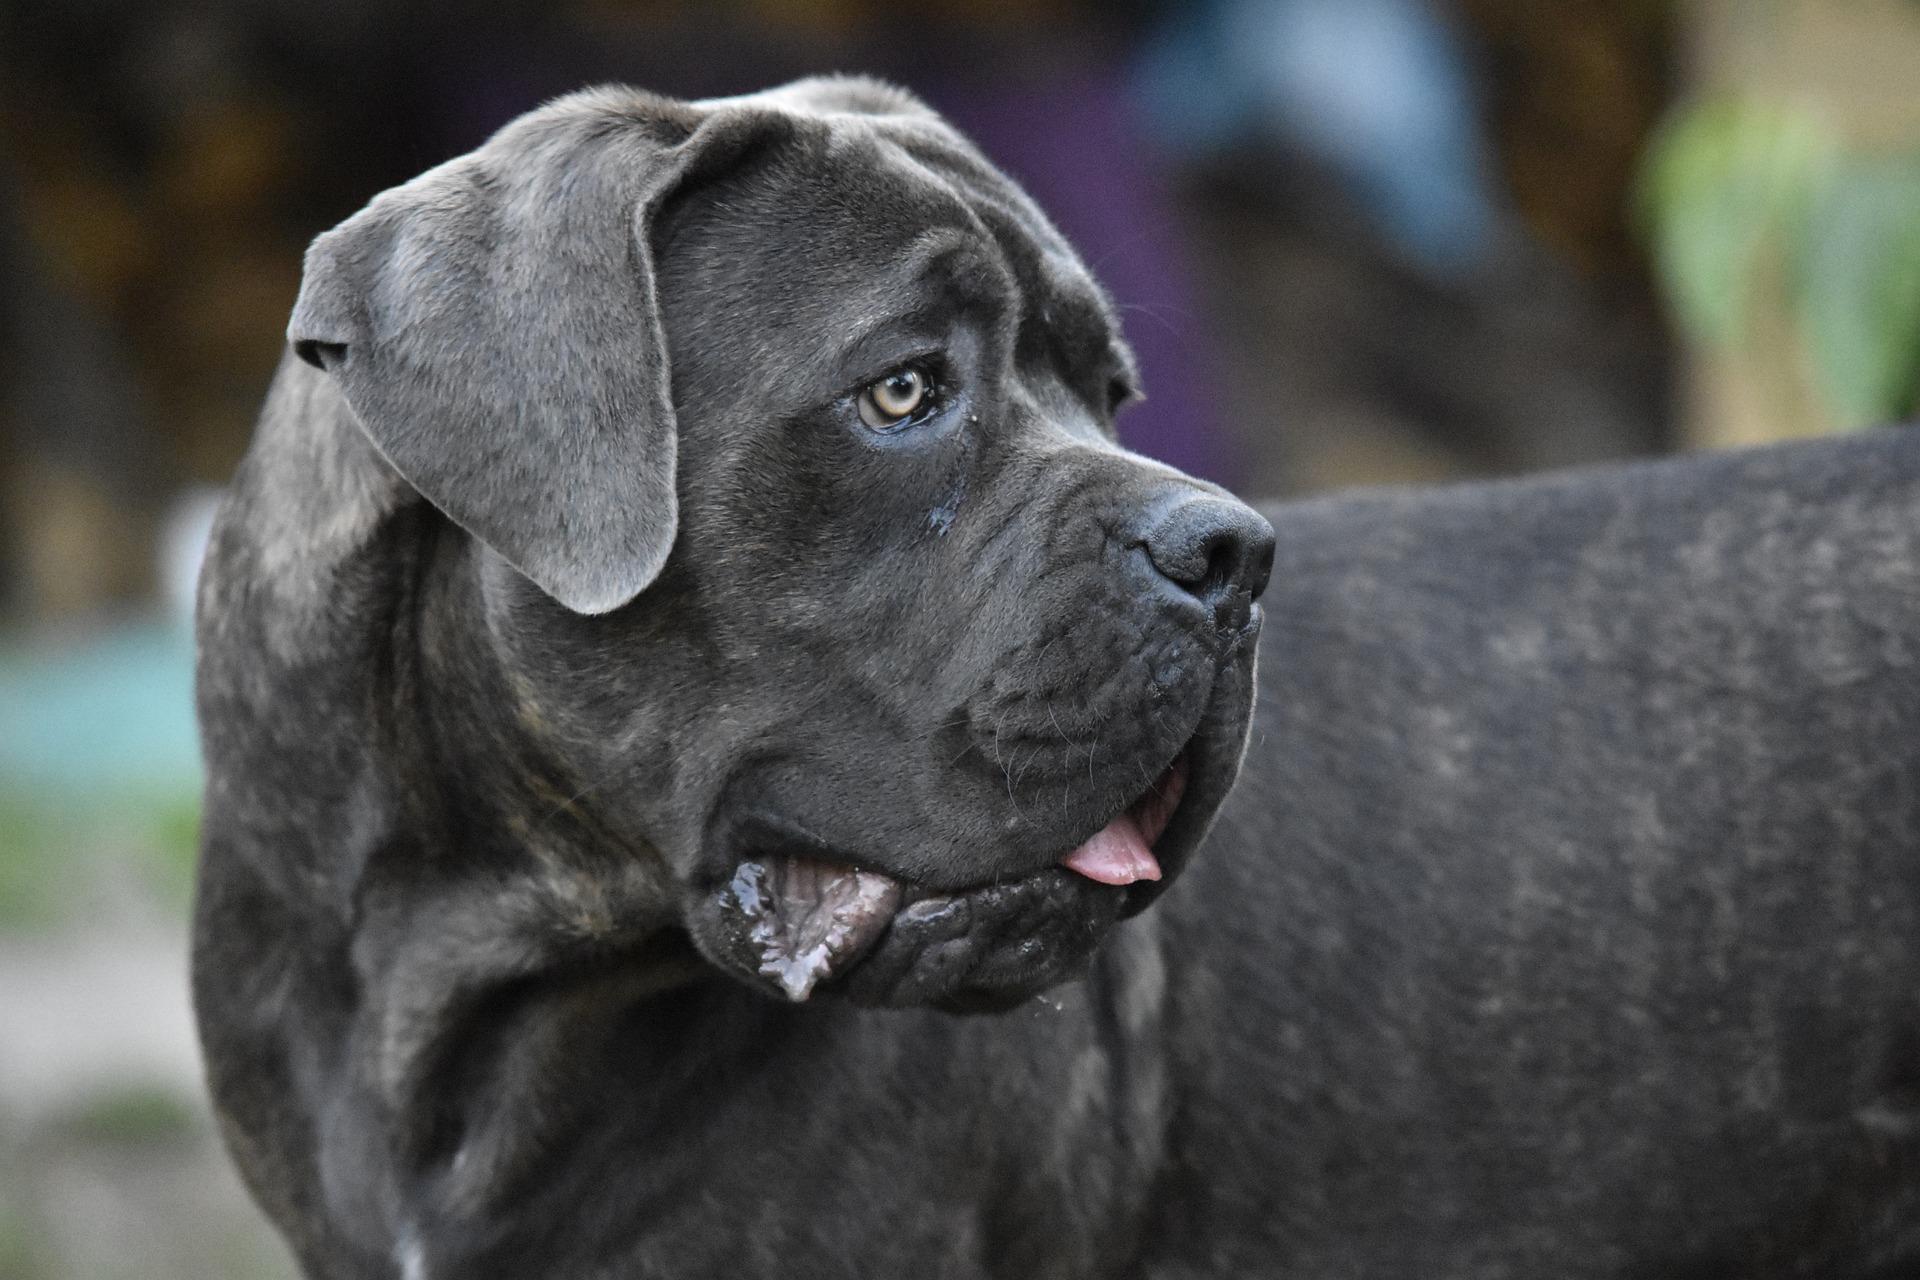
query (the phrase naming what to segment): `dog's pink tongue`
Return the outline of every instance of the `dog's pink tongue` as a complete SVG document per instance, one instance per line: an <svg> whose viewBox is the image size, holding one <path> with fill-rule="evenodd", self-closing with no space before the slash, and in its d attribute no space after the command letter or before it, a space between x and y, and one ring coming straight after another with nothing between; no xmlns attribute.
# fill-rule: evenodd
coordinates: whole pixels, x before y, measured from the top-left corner
<svg viewBox="0 0 1920 1280"><path fill-rule="evenodd" d="M1100 883L1122 886L1140 880L1159 880L1162 871L1138 825L1128 813L1122 813L1065 858L1062 865Z"/></svg>

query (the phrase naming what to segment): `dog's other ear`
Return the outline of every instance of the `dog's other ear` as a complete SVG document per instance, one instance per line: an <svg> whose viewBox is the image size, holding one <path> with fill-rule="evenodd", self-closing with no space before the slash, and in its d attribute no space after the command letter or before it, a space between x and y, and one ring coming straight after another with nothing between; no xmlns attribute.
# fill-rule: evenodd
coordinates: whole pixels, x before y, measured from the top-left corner
<svg viewBox="0 0 1920 1280"><path fill-rule="evenodd" d="M296 354L335 375L374 444L420 493L564 605L582 613L602 613L626 603L657 576L676 538L676 430L649 237L653 217L673 189L792 128L781 112L721 111L608 88L569 96L506 126L484 146L384 194L311 245L288 333Z"/></svg>

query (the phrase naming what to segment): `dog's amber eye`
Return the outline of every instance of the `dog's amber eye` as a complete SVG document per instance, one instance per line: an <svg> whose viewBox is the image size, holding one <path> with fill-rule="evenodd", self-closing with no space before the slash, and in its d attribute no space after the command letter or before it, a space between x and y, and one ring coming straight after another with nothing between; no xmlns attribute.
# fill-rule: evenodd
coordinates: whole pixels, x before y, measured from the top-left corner
<svg viewBox="0 0 1920 1280"><path fill-rule="evenodd" d="M858 397L858 410L863 421L871 428L882 429L896 426L925 407L929 398L930 387L927 375L916 369L902 369L870 385Z"/></svg>

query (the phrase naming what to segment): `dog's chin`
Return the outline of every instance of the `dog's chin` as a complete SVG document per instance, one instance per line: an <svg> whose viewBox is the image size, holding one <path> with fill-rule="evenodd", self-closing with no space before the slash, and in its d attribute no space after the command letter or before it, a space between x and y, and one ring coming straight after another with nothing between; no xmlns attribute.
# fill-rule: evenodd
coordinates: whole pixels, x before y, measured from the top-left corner
<svg viewBox="0 0 1920 1280"><path fill-rule="evenodd" d="M929 1005L964 1012L1004 1010L1080 973L1113 924L1130 910L1130 895L1162 879L1159 846L1182 828L1194 745L1188 745L1140 796L1089 838L1038 871L957 889L931 889L879 871L808 854L757 854L739 859L730 878L701 896L691 912L692 933L703 954L727 971L780 998L798 1002L830 993L869 1006Z"/></svg>

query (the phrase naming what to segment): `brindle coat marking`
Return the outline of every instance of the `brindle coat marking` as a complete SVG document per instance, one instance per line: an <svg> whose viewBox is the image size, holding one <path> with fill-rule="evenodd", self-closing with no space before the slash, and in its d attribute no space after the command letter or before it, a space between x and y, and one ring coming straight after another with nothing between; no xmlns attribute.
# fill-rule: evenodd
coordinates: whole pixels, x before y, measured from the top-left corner
<svg viewBox="0 0 1920 1280"><path fill-rule="evenodd" d="M917 103L865 82L820 81L710 105L603 90L543 108L468 157L388 194L315 245L284 366L215 537L202 587L200 701L209 776L194 960L213 1093L241 1170L314 1276L1893 1277L1920 1265L1918 973L1920 438L1888 435L1539 481L1283 508L1247 776L1222 807L1246 739L1267 528L1223 494L1116 449L1108 422L1133 377L1104 298L1033 207ZM803 1004L785 1003L740 938L738 867L858 866L896 886L890 922ZM1056 865L1178 759L1190 780L1157 853L1168 880L1099 886ZM935 411L896 432L863 429L851 405L860 386L914 361L942 384Z"/></svg>

